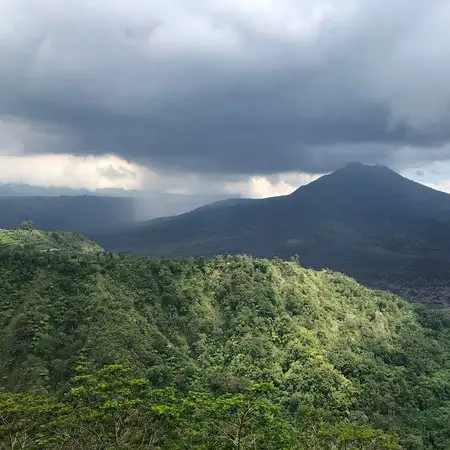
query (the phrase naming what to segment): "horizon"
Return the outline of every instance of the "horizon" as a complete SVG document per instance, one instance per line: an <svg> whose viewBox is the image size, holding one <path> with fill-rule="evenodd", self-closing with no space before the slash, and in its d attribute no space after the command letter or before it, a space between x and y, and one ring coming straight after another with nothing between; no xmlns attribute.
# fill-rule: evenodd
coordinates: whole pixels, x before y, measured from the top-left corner
<svg viewBox="0 0 450 450"><path fill-rule="evenodd" d="M39 193L26 195L36 196L43 195L43 191L56 191L55 195L49 192L47 196L74 195L94 195L126 197L132 198L135 196L140 198L166 196L181 198L202 198L206 200L210 197L212 202L223 199L236 198L247 198L252 199L277 197L291 194L301 187L309 184L327 175L353 165L360 165L368 167L385 167L410 180L443 193L450 193L450 182L439 183L427 182L425 172L419 169L398 171L393 168L383 164L369 164L359 161L353 161L343 165L335 171L321 174L306 174L309 179L307 181L289 185L282 182L280 187L280 183L273 183L265 177L256 176L250 178L249 184L253 183L256 189L247 189L247 194L241 183L231 184L227 192L206 193L202 192L176 192L145 189L121 187L99 187L95 188L71 187L66 185L50 184L32 184L18 181L14 182L0 181L0 186L10 186L18 188L28 188ZM262 185L263 189L258 189L258 183Z"/></svg>
<svg viewBox="0 0 450 450"><path fill-rule="evenodd" d="M209 193L259 198L285 194L323 173L328 173L352 161L389 166L411 179L450 192L450 144L449 117L450 35L447 31L450 9L445 3L377 2L269 0L263 3L220 0L212 4L198 0L144 3L139 0L71 4L64 8L49 0L36 1L3 0L0 22L2 37L0 79L0 181L90 189L115 188L190 194Z"/></svg>

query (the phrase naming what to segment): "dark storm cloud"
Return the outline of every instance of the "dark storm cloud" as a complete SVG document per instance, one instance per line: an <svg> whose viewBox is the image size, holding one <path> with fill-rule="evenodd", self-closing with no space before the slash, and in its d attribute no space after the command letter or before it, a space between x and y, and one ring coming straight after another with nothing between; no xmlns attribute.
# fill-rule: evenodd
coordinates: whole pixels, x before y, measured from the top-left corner
<svg viewBox="0 0 450 450"><path fill-rule="evenodd" d="M32 3L22 0L6 0L0 8L0 115L44 134L59 136L52 145L42 145L42 139L28 139L25 152L65 152L82 155L113 153L131 161L165 169L228 174L265 173L300 170L324 173L352 160L405 167L429 161L450 159L450 134L449 119L450 33L446 32L450 13L450 5L436 0L426 2L350 1L269 1L263 8L258 1L241 2L171 1L146 5L138 0L73 4L69 7L45 0Z"/></svg>

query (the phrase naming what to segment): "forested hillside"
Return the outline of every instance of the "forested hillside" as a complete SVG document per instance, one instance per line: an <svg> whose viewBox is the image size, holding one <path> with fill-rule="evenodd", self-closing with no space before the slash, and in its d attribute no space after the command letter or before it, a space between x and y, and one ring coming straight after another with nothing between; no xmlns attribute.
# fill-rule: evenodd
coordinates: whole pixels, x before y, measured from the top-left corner
<svg viewBox="0 0 450 450"><path fill-rule="evenodd" d="M386 167L351 164L298 189L290 195L263 199L224 201L185 214L131 226L116 233L93 236L106 250L144 254L162 257L213 256L223 254L247 254L257 257L276 257L287 259L297 254L304 266L319 269L327 268L347 274L370 286L385 288L410 300L426 303L438 308L450 306L450 266L448 262L450 250L450 196L405 178Z"/></svg>
<svg viewBox="0 0 450 450"><path fill-rule="evenodd" d="M0 248L11 250L15 249L21 251L47 251L51 252L56 251L83 253L97 253L104 250L94 242L83 237L77 233L67 232L47 232L39 230L35 230L32 222L23 222L20 228L12 230L4 230L0 229Z"/></svg>
<svg viewBox="0 0 450 450"><path fill-rule="evenodd" d="M450 323L443 315L415 307L392 294L366 289L348 277L328 271L317 272L299 267L296 261L254 259L244 256L170 260L118 256L106 252L58 251L0 244L0 373L3 392L0 396L0 435L5 443L12 436L27 436L30 445L59 448L236 448L354 448L448 449L450 444ZM249 417L245 441L238 441L227 418L243 417ZM127 431L119 443L110 431L120 416ZM57 421L49 426L49 415Z"/></svg>

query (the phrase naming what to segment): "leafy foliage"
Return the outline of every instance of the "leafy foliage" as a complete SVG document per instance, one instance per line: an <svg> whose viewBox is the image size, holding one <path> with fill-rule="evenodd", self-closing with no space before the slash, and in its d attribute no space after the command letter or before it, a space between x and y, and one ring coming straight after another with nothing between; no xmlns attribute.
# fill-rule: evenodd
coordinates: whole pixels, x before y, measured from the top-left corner
<svg viewBox="0 0 450 450"><path fill-rule="evenodd" d="M395 437L387 435L383 431L345 421L326 428L322 422L316 432L308 435L295 428L282 414L273 397L279 392L271 383L253 383L243 393L215 395L204 392L192 392L177 394L174 389L152 389L147 380L133 377L129 370L120 365L111 365L93 373L87 373L84 367L77 367L81 373L73 378L74 386L61 402L53 398L25 396L21 394L2 394L0 398L0 445L4 448L12 448L89 449L93 448L148 449L216 449L220 450L271 449L335 449L354 448L395 450L399 448Z"/></svg>
<svg viewBox="0 0 450 450"><path fill-rule="evenodd" d="M6 246L14 246L22 249L27 247L33 250L50 251L66 251L76 252L95 253L103 251L96 243L85 238L75 233L65 232L46 232L34 229L31 221L24 221L18 229L14 230L0 230L0 248Z"/></svg>
<svg viewBox="0 0 450 450"><path fill-rule="evenodd" d="M25 432L38 445L41 438L78 448L249 448L378 448L396 448L395 435L403 449L447 449L450 442L448 422L450 415L450 322L445 315L416 307L391 294L367 289L345 276L328 271L317 272L299 267L295 261L259 260L245 256L219 257L211 259L164 260L126 257L103 252L50 251L30 246L0 245L0 373L3 390L1 412L10 414L11 405L22 395L32 396L37 406L55 397L57 422L41 437L41 428ZM34 422L45 424L45 413L32 413L43 418Z"/></svg>

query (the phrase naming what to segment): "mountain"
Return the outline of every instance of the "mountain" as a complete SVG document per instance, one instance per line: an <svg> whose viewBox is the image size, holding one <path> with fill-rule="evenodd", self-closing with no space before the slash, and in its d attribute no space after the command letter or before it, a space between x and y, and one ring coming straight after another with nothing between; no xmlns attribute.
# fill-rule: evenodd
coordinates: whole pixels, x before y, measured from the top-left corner
<svg viewBox="0 0 450 450"><path fill-rule="evenodd" d="M259 257L273 257L288 258L298 254L302 264L314 268L329 268L349 274L369 285L391 289L413 299L420 299L438 306L450 301L450 265L448 261L450 249L450 195L432 189L407 179L384 166L370 166L354 163L298 189L292 195L256 200L240 200L213 204L182 215L139 224L119 233L95 236L97 240L106 248L116 251L166 256L206 256L243 253Z"/></svg>
<svg viewBox="0 0 450 450"><path fill-rule="evenodd" d="M38 228L48 230L64 230L85 233L103 233L107 231L117 230L144 220L175 214L180 214L218 200L222 200L223 196L213 195L188 195L164 193L155 193L139 191L125 191L117 189L99 189L94 191L72 190L68 188L42 188L25 185L0 185L0 228L15 228L23 221L32 220Z"/></svg>
<svg viewBox="0 0 450 450"><path fill-rule="evenodd" d="M87 234L97 232L105 232L118 229L136 223L134 199L130 198L111 197L85 196L62 196L54 197L50 196L36 197L0 197L0 228L10 229L18 227L22 221L32 220L37 228L50 231L65 230Z"/></svg>
<svg viewBox="0 0 450 450"><path fill-rule="evenodd" d="M159 192L135 189L111 188L99 188L93 189L73 188L62 186L39 186L22 183L4 183L0 182L0 197L48 197L71 196L89 196L112 197L122 197L149 200L163 199L164 202L174 203L183 202L188 204L191 203L197 206L221 200L227 198L223 195L219 194L183 194Z"/></svg>
<svg viewBox="0 0 450 450"><path fill-rule="evenodd" d="M119 256L104 252L81 252L63 244L57 252L48 251L30 241L28 246L0 245L0 413L2 418L0 444L6 444L11 428L19 440L22 425L27 439L40 438L40 448L110 448L114 445L61 445L56 439L88 429L88 439L113 429L107 419L117 416L126 428L141 414L147 414L141 399L128 398L148 383L153 389L171 388L175 390L147 396L145 402L172 401L170 405L153 404L149 420L138 429L151 427L156 414L158 429L187 410L188 417L197 401L206 415L198 424L206 431L221 409L225 411L228 422L255 397L242 397L252 383L269 383L277 389L272 405L262 404L268 415L261 423L266 427L278 411L299 433L296 446L268 444L256 448L289 448L446 449L449 443L450 355L450 320L443 314L413 305L389 293L367 289L346 276L328 271L317 272L300 267L295 261L265 260L241 256L172 260ZM237 448L228 441L211 445L211 436L201 443L191 445L166 445L159 448ZM382 445L378 440L383 432L398 436L401 446ZM132 384L121 385L122 365L138 377ZM187 419L176 422L186 436L196 426ZM78 403L52 407L51 395L65 402L73 398ZM35 233L52 240L52 233L20 230L28 239ZM121 448L157 448L151 444L121 445ZM207 395L218 396L217 409L211 409ZM64 415L53 423L58 432L44 426L58 414ZM282 435L281 421L271 434ZM64 428L79 420L78 430ZM44 423L33 435L33 423ZM1 231L0 240L12 232ZM172 399L186 394L187 400ZM69 381L75 375L76 387Z"/></svg>
<svg viewBox="0 0 450 450"><path fill-rule="evenodd" d="M135 197L135 212L137 221L141 221L173 215L177 214L181 214L214 202L226 201L224 196L219 194L186 194L164 193L155 193L147 192Z"/></svg>
<svg viewBox="0 0 450 450"><path fill-rule="evenodd" d="M130 190L119 188L100 188L94 189L74 188L63 186L39 186L22 183L0 183L0 197L35 197L33 196L44 197L73 196L89 195L115 197L138 197L144 195L145 191L135 190Z"/></svg>
<svg viewBox="0 0 450 450"><path fill-rule="evenodd" d="M23 183L0 183L0 197L14 197L16 196L20 197L39 196L52 196L75 195L89 195L89 191L85 189L75 189L67 187L43 186L36 186Z"/></svg>

